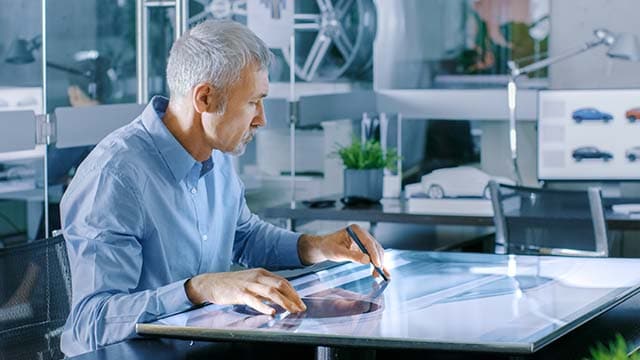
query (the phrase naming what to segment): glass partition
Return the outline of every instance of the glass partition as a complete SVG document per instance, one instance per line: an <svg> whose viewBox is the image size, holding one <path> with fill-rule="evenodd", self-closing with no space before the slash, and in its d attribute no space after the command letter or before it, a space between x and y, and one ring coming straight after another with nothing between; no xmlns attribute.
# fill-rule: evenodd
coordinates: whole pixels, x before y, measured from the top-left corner
<svg viewBox="0 0 640 360"><path fill-rule="evenodd" d="M43 110L42 91L43 84L42 73L42 58L38 48L41 43L42 23L42 1L23 1L0 0L0 78L0 247L12 245L36 238L42 215L42 206L43 192L42 188L36 188L35 172L43 167L43 149L35 145L36 114L41 114Z"/></svg>
<svg viewBox="0 0 640 360"><path fill-rule="evenodd" d="M135 103L137 94L136 65L136 0L103 1L89 0L80 2L69 0L47 0L45 9L46 19L46 109L52 122L56 122L57 108L83 108L81 115L85 117L85 124L78 122L74 128L64 128L64 138L77 137L91 132L89 130L106 126L102 119L100 124L92 124L92 120L96 121L104 110L95 106L111 104ZM49 230L55 230L60 228L58 205L64 190L74 174L75 169L92 149L94 144L80 146L58 145L55 139L47 148L47 183L50 202ZM45 184L43 173L40 183Z"/></svg>
<svg viewBox="0 0 640 360"><path fill-rule="evenodd" d="M58 106L84 106L128 102L135 101L136 90L135 81L136 72L135 39L135 0L102 1L92 0L79 2L67 0L48 0L46 8L47 54L47 112L51 113Z"/></svg>
<svg viewBox="0 0 640 360"><path fill-rule="evenodd" d="M272 47L277 59L270 70L271 90L266 105L269 125L238 162L239 170L263 178L256 182L246 177L249 193L267 183L283 189L278 198L286 198L290 188L281 175L289 172L290 157L288 109L290 69L294 67L296 96L340 93L372 88L372 80L378 89L413 89L451 87L478 87L494 86L504 80L508 60L523 60L520 65L544 57L548 40L549 0L524 0L516 2L503 0L452 1L382 0L289 0L277 2L234 0L227 1L189 0L185 22L191 27L205 19L230 19L249 24L254 11L261 11L271 17L292 10L296 54L291 58L287 40ZM3 10L0 16L0 55L3 61L0 67L0 110L14 110L8 104L17 103L38 113L55 114L55 108L89 106L135 102L137 97L136 0L86 1L56 0L22 2L0 0ZM167 2L149 2L148 13L148 95L168 95L165 73L166 61L175 32L176 9ZM47 183L63 188L73 174L73 170L92 147L88 146L63 149L50 145L48 152ZM333 143L320 129L319 122L296 130L300 137L308 138L319 147L311 173L326 173L325 156L332 152ZM273 158L278 162L258 163L259 143L264 144L278 143L284 145ZM35 184L44 188L44 171L36 164ZM17 87L27 92L20 99L6 98L7 93L18 94ZM51 229L57 228L57 213L51 213ZM46 64L46 81L42 80L43 60ZM29 156L42 159L42 150ZM42 30L43 2L46 32ZM378 111L374 102L366 111ZM43 86L47 90L44 99L41 94ZM271 34L257 32L262 38ZM546 77L545 72L533 76ZM305 188L298 193L310 193Z"/></svg>

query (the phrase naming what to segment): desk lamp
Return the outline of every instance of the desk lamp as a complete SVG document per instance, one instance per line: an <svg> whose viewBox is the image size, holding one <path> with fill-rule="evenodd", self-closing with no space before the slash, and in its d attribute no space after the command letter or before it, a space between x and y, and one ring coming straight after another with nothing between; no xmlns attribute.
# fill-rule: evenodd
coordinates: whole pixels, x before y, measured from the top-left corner
<svg viewBox="0 0 640 360"><path fill-rule="evenodd" d="M5 62L12 64L25 64L34 62L35 60L33 52L41 47L42 42L40 34L30 40L19 38L14 40L11 44ZM83 71L48 61L46 63L49 67L76 75L82 76L88 78L92 77L91 71Z"/></svg>
<svg viewBox="0 0 640 360"><path fill-rule="evenodd" d="M42 40L41 35L37 35L33 39L29 40L19 38L14 40L10 45L5 62L18 65L31 63L35 61L34 54L33 56L34 51L40 48L42 44ZM93 99L96 95L96 75L94 71L88 70L85 71L48 61L46 61L46 66L74 75L80 76L89 80L89 92ZM97 54L95 58L97 59Z"/></svg>
<svg viewBox="0 0 640 360"><path fill-rule="evenodd" d="M517 184L522 184L522 181L517 162L517 143L516 120L516 96L517 92L516 79L523 75L545 68L550 65L587 51L600 45L605 45L609 47L607 54L610 57L633 61L640 61L640 46L636 37L630 34L615 34L605 29L596 29L594 32L595 39L592 40L577 48L565 52L557 56L551 57L531 64L521 68L513 61L508 62L510 73L507 91L508 95L509 121L509 139L512 162Z"/></svg>

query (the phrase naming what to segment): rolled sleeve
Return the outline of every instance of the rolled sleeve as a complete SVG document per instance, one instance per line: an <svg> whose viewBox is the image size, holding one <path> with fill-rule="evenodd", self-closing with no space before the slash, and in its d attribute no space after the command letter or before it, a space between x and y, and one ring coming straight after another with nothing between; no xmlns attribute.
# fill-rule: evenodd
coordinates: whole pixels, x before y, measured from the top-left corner
<svg viewBox="0 0 640 360"><path fill-rule="evenodd" d="M157 290L157 295L163 309L166 309L165 313L172 313L181 311L192 306L193 305L186 295L185 284L188 279L184 279L162 287Z"/></svg>
<svg viewBox="0 0 640 360"><path fill-rule="evenodd" d="M298 254L298 241L301 235L300 233L291 232L281 229L276 229L281 231L282 233L277 236L278 240L276 246L276 261L280 267L287 268L298 268L303 266Z"/></svg>

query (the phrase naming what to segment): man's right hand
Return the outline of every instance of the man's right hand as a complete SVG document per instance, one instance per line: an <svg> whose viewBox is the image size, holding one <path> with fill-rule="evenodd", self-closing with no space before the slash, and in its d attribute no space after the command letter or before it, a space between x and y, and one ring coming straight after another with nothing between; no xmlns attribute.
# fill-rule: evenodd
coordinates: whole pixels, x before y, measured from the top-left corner
<svg viewBox="0 0 640 360"><path fill-rule="evenodd" d="M293 313L301 312L306 310L306 306L288 281L282 277L263 269L252 269L243 271L219 273L207 273L198 275L185 282L185 289L187 296L192 303L199 304L206 302L222 305L246 304L258 311L268 315L274 315L276 310L262 302L265 300L270 301Z"/></svg>

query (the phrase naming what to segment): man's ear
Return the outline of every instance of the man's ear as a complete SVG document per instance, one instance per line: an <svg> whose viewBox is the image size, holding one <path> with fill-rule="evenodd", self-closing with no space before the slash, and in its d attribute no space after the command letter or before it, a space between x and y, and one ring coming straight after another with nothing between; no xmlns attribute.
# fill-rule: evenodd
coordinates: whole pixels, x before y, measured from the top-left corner
<svg viewBox="0 0 640 360"><path fill-rule="evenodd" d="M219 93L211 84L206 83L202 83L195 86L193 90L193 96L192 100L194 109L196 112L201 114L205 112L215 112L220 107L221 103L221 97Z"/></svg>

